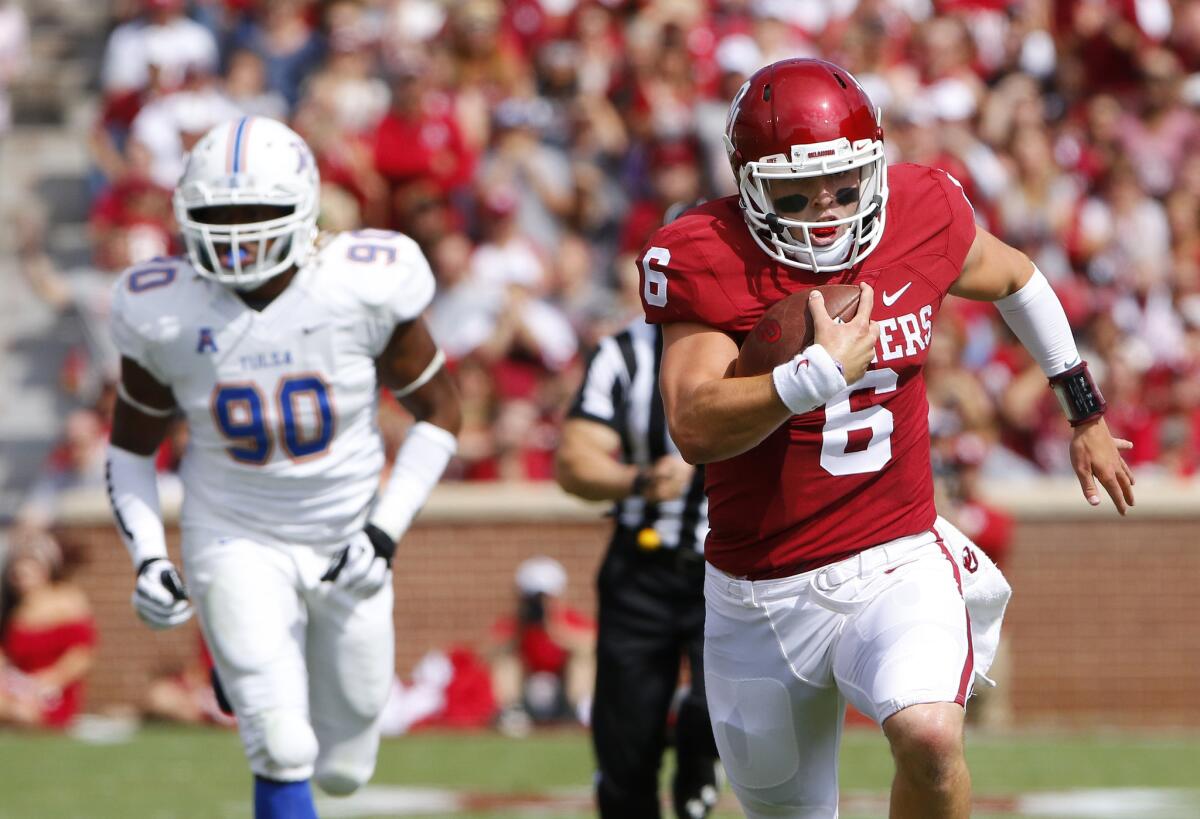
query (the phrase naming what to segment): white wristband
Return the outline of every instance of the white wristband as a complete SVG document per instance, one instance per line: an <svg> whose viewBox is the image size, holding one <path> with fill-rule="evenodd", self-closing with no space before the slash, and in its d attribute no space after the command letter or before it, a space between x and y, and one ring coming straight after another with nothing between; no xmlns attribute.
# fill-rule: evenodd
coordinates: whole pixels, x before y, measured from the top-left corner
<svg viewBox="0 0 1200 819"><path fill-rule="evenodd" d="M368 522L380 529L395 541L401 538L437 483L457 448L457 439L452 433L433 424L422 421L413 425L400 448L388 483L381 491Z"/></svg>
<svg viewBox="0 0 1200 819"><path fill-rule="evenodd" d="M824 404L848 385L838 364L820 344L813 344L792 359L774 368L772 376L776 391L783 402L794 414L807 413Z"/></svg>
<svg viewBox="0 0 1200 819"><path fill-rule="evenodd" d="M115 446L109 446L106 475L108 494L118 531L129 552L135 567L141 566L147 559L167 557L164 526L161 516L154 456L141 456Z"/></svg>
<svg viewBox="0 0 1200 819"><path fill-rule="evenodd" d="M1080 362L1080 356L1072 334L1071 328L1062 305L1047 279L1035 265L1033 275L1025 285L1012 294L994 302L1004 320L1026 349L1039 364L1048 378L1062 374Z"/></svg>

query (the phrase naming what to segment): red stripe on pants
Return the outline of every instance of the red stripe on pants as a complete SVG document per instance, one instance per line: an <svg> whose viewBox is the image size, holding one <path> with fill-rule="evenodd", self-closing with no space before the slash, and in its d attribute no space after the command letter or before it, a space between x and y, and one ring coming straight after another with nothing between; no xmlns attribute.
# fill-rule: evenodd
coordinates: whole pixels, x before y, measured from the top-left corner
<svg viewBox="0 0 1200 819"><path fill-rule="evenodd" d="M962 672L957 696L954 701L958 704L965 707L965 705L974 671L973 644L969 611L965 611L967 634L967 652ZM950 564L961 596L963 592L961 574L957 563L945 544L935 527L933 531L937 539L937 544Z"/></svg>

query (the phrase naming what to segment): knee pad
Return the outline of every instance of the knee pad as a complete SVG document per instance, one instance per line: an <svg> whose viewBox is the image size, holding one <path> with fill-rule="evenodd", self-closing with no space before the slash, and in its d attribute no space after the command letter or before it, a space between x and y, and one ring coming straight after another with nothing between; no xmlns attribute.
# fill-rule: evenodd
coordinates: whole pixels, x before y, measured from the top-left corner
<svg viewBox="0 0 1200 819"><path fill-rule="evenodd" d="M370 778L374 769L359 765L331 762L319 766L315 774L314 778L319 787L326 793L332 796L345 796L354 792L365 784Z"/></svg>
<svg viewBox="0 0 1200 819"><path fill-rule="evenodd" d="M264 750L273 765L282 769L310 767L316 760L318 755L318 744L314 731L305 718L299 713L290 711L269 711L262 716Z"/></svg>

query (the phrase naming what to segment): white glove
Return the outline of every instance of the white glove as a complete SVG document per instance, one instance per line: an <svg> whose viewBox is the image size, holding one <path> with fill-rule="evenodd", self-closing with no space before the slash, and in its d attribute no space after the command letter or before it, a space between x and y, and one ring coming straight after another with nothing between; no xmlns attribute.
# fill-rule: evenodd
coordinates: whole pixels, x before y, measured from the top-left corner
<svg viewBox="0 0 1200 819"><path fill-rule="evenodd" d="M355 534L333 557L321 580L333 583L360 598L365 599L375 594L390 580L392 559L395 549L395 542L379 528L368 523L364 530Z"/></svg>
<svg viewBox="0 0 1200 819"><path fill-rule="evenodd" d="M166 629L182 624L191 618L193 611L184 584L172 562L166 558L159 557L145 560L139 568L132 603L140 619L153 629Z"/></svg>

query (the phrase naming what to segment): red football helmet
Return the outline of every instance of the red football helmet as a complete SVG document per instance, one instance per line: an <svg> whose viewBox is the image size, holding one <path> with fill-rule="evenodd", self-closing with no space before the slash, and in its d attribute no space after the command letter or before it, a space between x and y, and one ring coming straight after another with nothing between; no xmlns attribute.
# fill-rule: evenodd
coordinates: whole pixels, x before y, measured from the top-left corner
<svg viewBox="0 0 1200 819"><path fill-rule="evenodd" d="M834 64L820 59L787 59L766 66L751 76L733 99L727 121L725 143L738 187L744 216L756 242L771 257L784 264L823 273L851 268L876 248L882 236L888 192L882 131L878 111L852 75ZM806 178L838 173L859 168L858 207L853 215L832 221L808 222L777 216L770 185L773 180ZM814 229L824 230L849 225L843 236L830 248L814 247L810 240Z"/></svg>

